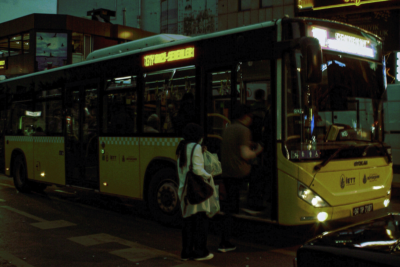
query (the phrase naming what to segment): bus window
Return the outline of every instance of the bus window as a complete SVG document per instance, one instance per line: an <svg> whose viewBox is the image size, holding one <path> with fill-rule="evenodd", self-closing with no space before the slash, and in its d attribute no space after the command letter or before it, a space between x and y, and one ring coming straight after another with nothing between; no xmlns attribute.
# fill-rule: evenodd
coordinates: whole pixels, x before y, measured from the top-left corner
<svg viewBox="0 0 400 267"><path fill-rule="evenodd" d="M102 127L103 133L108 134L128 135L137 132L136 122L137 110L137 83L136 76L128 76L126 77L117 77L107 80L107 83L103 100L103 120Z"/></svg>
<svg viewBox="0 0 400 267"><path fill-rule="evenodd" d="M33 132L33 122L34 118L28 114L30 113L28 112L32 111L31 106L31 102L14 102L13 104L12 102L11 113L11 124L9 128L8 129L8 134L15 135L31 135Z"/></svg>
<svg viewBox="0 0 400 267"><path fill-rule="evenodd" d="M208 117L209 137L214 135L217 139L222 136L222 133L226 126L231 123L231 96L231 70L222 71L214 72L209 73L209 79L211 92L211 100L209 104Z"/></svg>
<svg viewBox="0 0 400 267"><path fill-rule="evenodd" d="M286 123L285 127L287 139L290 140L299 140L301 137L301 128L299 123L302 119L302 115L304 112L301 108L301 92L297 91L295 86L296 82L300 79L299 72L297 75L298 77L294 76L291 71L292 69L291 62L289 54L285 54L284 63L284 86L286 94Z"/></svg>
<svg viewBox="0 0 400 267"><path fill-rule="evenodd" d="M147 74L145 76L144 111L144 120L143 133L174 133L180 136L184 127L191 122L195 122L195 118L196 110L194 106L195 100L195 66L193 66L165 70Z"/></svg>
<svg viewBox="0 0 400 267"><path fill-rule="evenodd" d="M61 106L62 108L61 94L62 88L56 88L54 89L40 91L36 93L36 97L40 102L35 103L35 108L32 114L35 116L33 120L33 134L38 135L62 135L62 113Z"/></svg>

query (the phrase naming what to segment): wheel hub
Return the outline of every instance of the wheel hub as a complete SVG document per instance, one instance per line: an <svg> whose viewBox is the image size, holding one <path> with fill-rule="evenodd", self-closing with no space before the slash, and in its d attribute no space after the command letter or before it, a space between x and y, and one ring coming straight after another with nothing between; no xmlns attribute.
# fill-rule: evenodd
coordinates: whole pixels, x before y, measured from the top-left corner
<svg viewBox="0 0 400 267"><path fill-rule="evenodd" d="M177 205L178 201L178 196L176 187L174 183L170 182L166 182L160 186L158 191L157 194L157 201L160 208L163 212L168 213L172 213L175 209Z"/></svg>

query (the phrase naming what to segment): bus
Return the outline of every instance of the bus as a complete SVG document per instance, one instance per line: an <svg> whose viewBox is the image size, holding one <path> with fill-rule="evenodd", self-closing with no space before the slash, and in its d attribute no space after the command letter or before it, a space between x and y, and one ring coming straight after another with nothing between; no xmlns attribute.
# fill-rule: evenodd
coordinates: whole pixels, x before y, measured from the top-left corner
<svg viewBox="0 0 400 267"><path fill-rule="evenodd" d="M385 62L382 53L382 41L378 36L354 26L321 19L285 18L194 37L169 34L162 34L95 51L83 62L7 79L0 82L0 95L2 163L5 175L12 177L16 188L21 192L32 190L43 190L49 185L77 187L119 197L145 200L155 220L170 224L181 217L175 152L185 125L191 121L204 127L204 142L209 151L219 156L223 130L232 122L232 116L239 105L256 103L255 92L261 89L266 97L256 102L266 107L262 138L265 147L256 167L262 174L260 205L265 209L256 215L247 214L243 208L246 204L250 183L244 183L240 199L240 212L235 216L285 225L299 225L326 222L376 211L389 206L391 196L392 170L391 147L384 143L383 95L386 89Z"/></svg>

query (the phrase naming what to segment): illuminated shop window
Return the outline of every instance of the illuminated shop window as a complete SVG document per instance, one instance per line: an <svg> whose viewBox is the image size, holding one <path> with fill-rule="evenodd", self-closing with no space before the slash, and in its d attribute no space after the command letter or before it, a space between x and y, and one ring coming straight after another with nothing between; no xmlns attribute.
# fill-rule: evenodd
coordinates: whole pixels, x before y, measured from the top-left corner
<svg viewBox="0 0 400 267"><path fill-rule="evenodd" d="M22 42L21 35L15 35L10 38L10 56L13 56L18 55L22 53Z"/></svg>
<svg viewBox="0 0 400 267"><path fill-rule="evenodd" d="M8 38L2 38L4 39L0 39L0 58L4 57L8 57L9 55L8 42Z"/></svg>
<svg viewBox="0 0 400 267"><path fill-rule="evenodd" d="M30 43L30 35L29 33L25 33L24 35L23 33L23 49L24 53L29 53Z"/></svg>

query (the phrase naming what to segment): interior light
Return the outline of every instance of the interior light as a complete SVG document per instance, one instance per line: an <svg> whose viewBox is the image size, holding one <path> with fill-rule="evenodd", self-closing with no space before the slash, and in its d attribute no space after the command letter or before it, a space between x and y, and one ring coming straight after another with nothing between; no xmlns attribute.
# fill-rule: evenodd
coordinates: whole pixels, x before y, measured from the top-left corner
<svg viewBox="0 0 400 267"><path fill-rule="evenodd" d="M318 221L322 222L326 220L328 218L328 214L325 212L321 212L319 213L318 213L317 217Z"/></svg>
<svg viewBox="0 0 400 267"><path fill-rule="evenodd" d="M103 186L108 186L108 184L109 183L105 182L104 181Z"/></svg>
<svg viewBox="0 0 400 267"><path fill-rule="evenodd" d="M43 178L45 176L45 172L43 172L40 174Z"/></svg>

